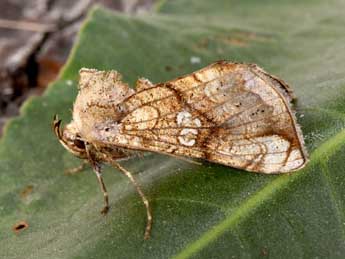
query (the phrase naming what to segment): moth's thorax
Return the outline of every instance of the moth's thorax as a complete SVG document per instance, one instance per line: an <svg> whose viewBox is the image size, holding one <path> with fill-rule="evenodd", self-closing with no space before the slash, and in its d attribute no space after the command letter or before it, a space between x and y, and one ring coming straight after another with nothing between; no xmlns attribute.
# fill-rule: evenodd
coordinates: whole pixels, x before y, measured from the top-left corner
<svg viewBox="0 0 345 259"><path fill-rule="evenodd" d="M121 75L115 71L99 71L92 69L86 69L84 68L80 70L79 92L74 105L73 112L73 120L81 135L84 139L90 142L95 141L102 141L109 134L115 135L118 131L117 123L126 113L126 107L120 104L124 101L123 100L133 94L134 90L128 87L129 86L121 81Z"/></svg>

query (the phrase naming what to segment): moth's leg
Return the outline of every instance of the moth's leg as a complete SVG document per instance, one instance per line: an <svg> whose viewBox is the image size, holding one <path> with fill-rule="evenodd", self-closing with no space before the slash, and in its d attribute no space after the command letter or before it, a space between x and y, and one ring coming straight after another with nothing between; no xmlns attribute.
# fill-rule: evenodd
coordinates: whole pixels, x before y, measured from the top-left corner
<svg viewBox="0 0 345 259"><path fill-rule="evenodd" d="M140 186L136 180L130 172L123 167L118 163L114 161L112 161L111 164L118 169L125 175L126 175L135 187L143 202L146 208L147 216L147 222L144 237L145 241L146 240L150 238L150 234L152 226L152 217L150 205L148 200L143 192L140 187Z"/></svg>
<svg viewBox="0 0 345 259"><path fill-rule="evenodd" d="M93 147L89 145L85 145L85 149L88 157L88 160L96 175L102 192L104 197L104 206L102 210L101 211L102 214L106 214L109 210L109 204L108 193L102 177L101 168L99 163L97 162L96 157L92 148Z"/></svg>
<svg viewBox="0 0 345 259"><path fill-rule="evenodd" d="M92 166L93 170L94 171L96 175L102 192L104 197L104 206L102 210L101 211L102 214L107 214L107 213L109 210L109 204L108 193L105 185L103 179L100 166L98 164L94 163Z"/></svg>
<svg viewBox="0 0 345 259"><path fill-rule="evenodd" d="M63 172L67 175L73 175L79 173L85 169L89 163L87 160L83 160L82 164L79 165L79 166L72 168L67 169Z"/></svg>

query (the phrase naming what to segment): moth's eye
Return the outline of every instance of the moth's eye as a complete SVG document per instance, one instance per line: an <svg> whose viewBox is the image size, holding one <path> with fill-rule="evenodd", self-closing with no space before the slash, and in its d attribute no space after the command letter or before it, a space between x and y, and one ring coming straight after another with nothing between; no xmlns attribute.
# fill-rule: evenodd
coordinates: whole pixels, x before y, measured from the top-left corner
<svg viewBox="0 0 345 259"><path fill-rule="evenodd" d="M75 146L81 149L85 149L85 144L82 140L78 139L75 139L73 142Z"/></svg>

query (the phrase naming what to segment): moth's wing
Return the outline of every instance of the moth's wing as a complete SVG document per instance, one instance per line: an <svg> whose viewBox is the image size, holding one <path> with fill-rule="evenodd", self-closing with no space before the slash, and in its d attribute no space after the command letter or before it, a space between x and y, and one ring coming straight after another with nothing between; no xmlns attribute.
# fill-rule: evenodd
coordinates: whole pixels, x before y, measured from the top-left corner
<svg viewBox="0 0 345 259"><path fill-rule="evenodd" d="M118 126L118 133L108 135L107 141L112 144L129 148L200 158L238 168L261 173L273 173L294 171L304 166L307 160L307 156L300 130L290 106L291 95L278 79L269 76L254 65L250 65L222 62L218 62L189 75L140 91L126 99L122 104L127 112L127 116L122 119Z"/></svg>

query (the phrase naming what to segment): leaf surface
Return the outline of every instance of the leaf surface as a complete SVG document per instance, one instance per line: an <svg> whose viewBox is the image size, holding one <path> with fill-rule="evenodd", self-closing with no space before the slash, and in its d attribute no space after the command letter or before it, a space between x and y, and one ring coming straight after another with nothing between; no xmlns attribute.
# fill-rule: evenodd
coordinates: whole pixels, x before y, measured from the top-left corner
<svg viewBox="0 0 345 259"><path fill-rule="evenodd" d="M8 123L0 147L0 258L253 258L269 256L273 258L341 258L345 253L345 82L345 65L344 2L340 0L323 1L271 0L258 1L194 0L160 1L156 13L139 16L129 16L97 8L92 9L80 33L77 42L59 79L49 87L44 96L31 99L23 106L21 116ZM53 115L57 112L66 124L71 118L71 108L77 92L78 70L83 67L120 71L124 76L124 80L133 85L137 78L145 77L157 83L191 72L220 59L255 63L287 81L295 91L297 118L302 127L311 159L307 167L293 174L269 176L250 173L215 164L205 163L198 166L157 154L147 154L143 158L126 160L123 165L135 174L153 205L154 223L151 240L144 241L145 211L141 201L126 178L113 169L105 167L105 177L112 208L107 216L101 216L102 198L95 176L90 169L72 177L64 175L63 170L79 165L80 161L64 150L53 135L50 126ZM11 228L22 219L30 226L16 235Z"/></svg>

